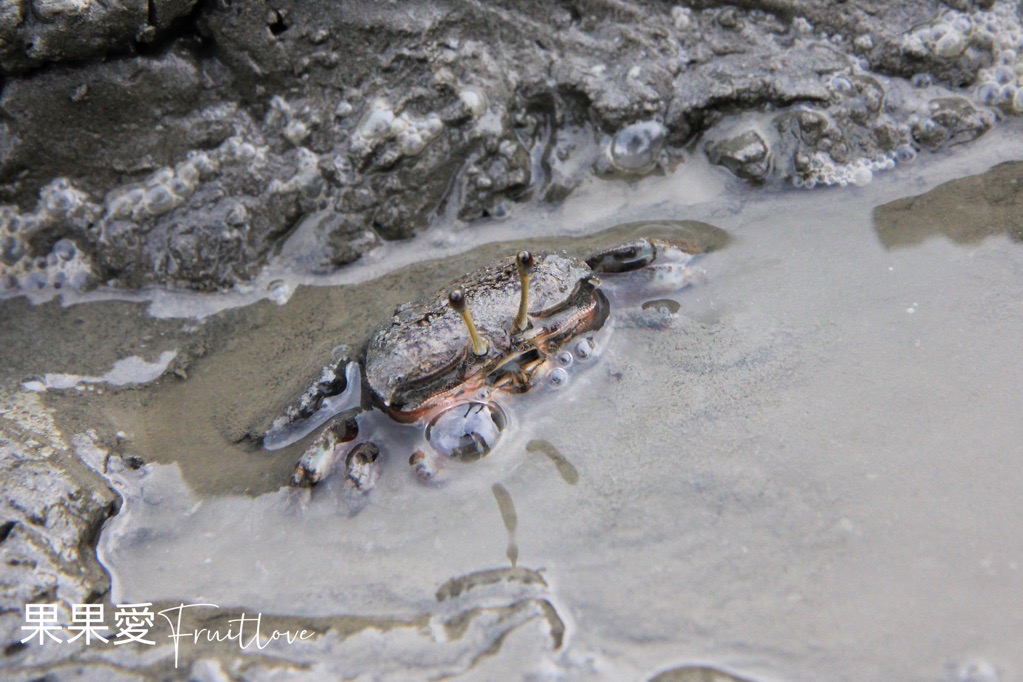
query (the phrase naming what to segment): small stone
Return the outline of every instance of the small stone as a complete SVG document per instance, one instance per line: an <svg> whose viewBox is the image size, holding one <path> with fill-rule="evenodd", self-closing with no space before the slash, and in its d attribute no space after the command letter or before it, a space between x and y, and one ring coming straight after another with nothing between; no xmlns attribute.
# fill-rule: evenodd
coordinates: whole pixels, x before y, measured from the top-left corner
<svg viewBox="0 0 1023 682"><path fill-rule="evenodd" d="M750 129L737 135L708 145L706 152L711 163L724 166L739 177L752 182L763 183L769 175L772 167L769 146L758 131Z"/></svg>

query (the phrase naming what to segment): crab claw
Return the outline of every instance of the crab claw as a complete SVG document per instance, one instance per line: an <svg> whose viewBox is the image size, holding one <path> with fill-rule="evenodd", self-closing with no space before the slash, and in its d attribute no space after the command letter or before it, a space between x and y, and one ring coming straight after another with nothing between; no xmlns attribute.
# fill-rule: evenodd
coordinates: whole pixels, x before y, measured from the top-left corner
<svg viewBox="0 0 1023 682"><path fill-rule="evenodd" d="M642 238L612 247L591 256L586 260L586 264L596 273L612 274L623 272L631 272L648 266L658 258L659 246L663 248L669 245L663 241L652 241L646 238Z"/></svg>
<svg viewBox="0 0 1023 682"><path fill-rule="evenodd" d="M358 436L359 428L355 417L348 417L334 422L323 432L305 452L300 459L290 479L290 485L297 487L312 487L330 473L343 445L352 441Z"/></svg>
<svg viewBox="0 0 1023 682"><path fill-rule="evenodd" d="M692 283L696 275L688 266L695 256L679 246L663 240L642 238L598 253L586 259L587 264L599 275L608 275L602 278L614 300L642 298L653 295L673 293ZM615 282L628 282L628 286L617 287L622 291L616 291Z"/></svg>

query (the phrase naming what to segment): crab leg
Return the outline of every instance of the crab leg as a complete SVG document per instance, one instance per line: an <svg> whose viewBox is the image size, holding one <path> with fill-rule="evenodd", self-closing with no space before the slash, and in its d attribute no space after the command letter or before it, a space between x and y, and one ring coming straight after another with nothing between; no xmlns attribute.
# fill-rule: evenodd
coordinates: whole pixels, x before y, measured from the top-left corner
<svg viewBox="0 0 1023 682"><path fill-rule="evenodd" d="M336 420L318 436L311 446L307 449L298 462L290 480L291 485L297 487L312 487L330 473L344 445L354 440L358 435L359 429L357 421L354 417Z"/></svg>
<svg viewBox="0 0 1023 682"><path fill-rule="evenodd" d="M272 426L263 437L262 445L265 450L278 450L297 442L333 417L343 412L361 409L362 395L360 368L358 363L352 362L345 367L346 389L337 395L324 398L319 410L308 418Z"/></svg>
<svg viewBox="0 0 1023 682"><path fill-rule="evenodd" d="M371 442L362 442L355 446L346 457L346 479L359 493L366 493L374 487L379 474L380 467L377 463L380 454L378 446Z"/></svg>

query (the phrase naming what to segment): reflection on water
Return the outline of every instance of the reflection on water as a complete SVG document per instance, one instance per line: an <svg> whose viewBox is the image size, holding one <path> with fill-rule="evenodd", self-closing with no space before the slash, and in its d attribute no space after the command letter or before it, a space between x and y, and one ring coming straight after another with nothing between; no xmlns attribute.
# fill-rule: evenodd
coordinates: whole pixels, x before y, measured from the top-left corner
<svg viewBox="0 0 1023 682"><path fill-rule="evenodd" d="M960 244L976 243L988 236L1007 234L1015 241L1023 241L1023 161L1001 163L985 173L947 182L922 195L895 200L874 209L873 218L878 236L887 249L918 244L928 237L942 235Z"/></svg>

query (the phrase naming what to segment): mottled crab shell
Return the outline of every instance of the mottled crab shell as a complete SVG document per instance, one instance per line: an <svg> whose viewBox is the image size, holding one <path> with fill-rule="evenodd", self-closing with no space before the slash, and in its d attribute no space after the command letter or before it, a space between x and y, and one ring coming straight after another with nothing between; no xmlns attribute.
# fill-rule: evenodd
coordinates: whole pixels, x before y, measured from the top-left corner
<svg viewBox="0 0 1023 682"><path fill-rule="evenodd" d="M411 412L428 397L455 388L465 376L456 370L467 357L470 347L467 329L459 316L448 304L448 293L457 288L462 289L478 329L489 342L488 356L480 364L498 362L514 350L510 330L520 302L520 286L514 256L489 263L415 302L399 307L388 324L379 329L368 345L365 364L366 380L375 400L391 412ZM592 269L584 262L561 253L534 253L535 264L531 275L529 297L529 313L534 316L569 303L581 285L596 281Z"/></svg>

